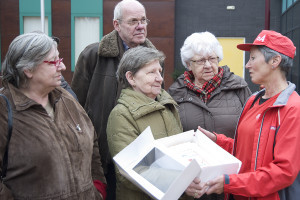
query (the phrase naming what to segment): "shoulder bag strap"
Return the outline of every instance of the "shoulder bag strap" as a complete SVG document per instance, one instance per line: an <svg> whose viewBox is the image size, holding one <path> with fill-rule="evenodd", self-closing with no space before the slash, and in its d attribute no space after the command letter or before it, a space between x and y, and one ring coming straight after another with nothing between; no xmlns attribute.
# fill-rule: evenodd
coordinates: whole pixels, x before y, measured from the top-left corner
<svg viewBox="0 0 300 200"><path fill-rule="evenodd" d="M3 159L2 166L1 181L3 181L3 180L6 176L7 167L8 163L8 149L10 140L12 133L12 121L13 123L12 115L12 111L11 106L9 102L9 101L5 95L1 94L0 95L0 96L4 98L5 99L8 112L8 131L7 144L5 149L5 153Z"/></svg>

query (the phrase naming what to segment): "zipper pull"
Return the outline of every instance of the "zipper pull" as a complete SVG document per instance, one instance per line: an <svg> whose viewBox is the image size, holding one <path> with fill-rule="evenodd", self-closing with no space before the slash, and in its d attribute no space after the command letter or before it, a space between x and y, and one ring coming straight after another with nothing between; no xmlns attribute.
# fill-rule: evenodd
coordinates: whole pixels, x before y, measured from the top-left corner
<svg viewBox="0 0 300 200"><path fill-rule="evenodd" d="M78 123L76 127L77 131L81 132L81 129L79 124Z"/></svg>

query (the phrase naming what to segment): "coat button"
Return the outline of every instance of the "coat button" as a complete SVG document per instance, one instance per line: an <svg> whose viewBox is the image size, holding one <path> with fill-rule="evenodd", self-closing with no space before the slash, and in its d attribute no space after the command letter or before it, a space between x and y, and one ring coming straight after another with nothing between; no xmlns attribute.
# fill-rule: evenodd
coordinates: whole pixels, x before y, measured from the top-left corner
<svg viewBox="0 0 300 200"><path fill-rule="evenodd" d="M179 102L182 102L183 100L183 98L181 98L180 97Z"/></svg>
<svg viewBox="0 0 300 200"><path fill-rule="evenodd" d="M191 97L190 96L188 100L191 101L194 99Z"/></svg>

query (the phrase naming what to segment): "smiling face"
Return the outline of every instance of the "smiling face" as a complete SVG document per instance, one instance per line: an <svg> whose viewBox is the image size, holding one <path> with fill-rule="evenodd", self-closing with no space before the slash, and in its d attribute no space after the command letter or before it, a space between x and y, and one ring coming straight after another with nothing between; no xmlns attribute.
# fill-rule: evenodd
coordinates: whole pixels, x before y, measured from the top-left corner
<svg viewBox="0 0 300 200"><path fill-rule="evenodd" d="M139 45L145 42L145 41L147 34L147 24L141 24L140 21L137 25L133 25L129 24L131 21L136 20L141 20L146 19L146 15L145 10L143 6L136 2L131 2L124 5L123 4L122 11L122 19L116 20L113 21L114 26L122 40L131 48Z"/></svg>
<svg viewBox="0 0 300 200"><path fill-rule="evenodd" d="M201 86L206 82L212 79L218 72L218 59L216 55L217 54L212 53L211 54L204 56L199 55L195 55L189 60L191 60L188 64L189 69L192 70L193 73L195 78L195 82L194 83L199 86Z"/></svg>
<svg viewBox="0 0 300 200"><path fill-rule="evenodd" d="M30 84L38 86L43 89L47 89L52 90L56 87L60 86L61 82L62 74L61 76L61 71L66 69L65 65L61 62L57 65L43 62L37 66L33 71L24 71L24 72L28 78ZM59 53L56 47L54 45L46 58L45 57L45 61L57 61L59 58Z"/></svg>
<svg viewBox="0 0 300 200"><path fill-rule="evenodd" d="M268 77L270 77L272 70L272 65L268 63L265 62L265 58L263 54L259 51L257 47L252 47L250 51L250 56L249 60L246 65L246 68L247 70L248 68L251 79L252 82L256 84L265 84L268 79Z"/></svg>
<svg viewBox="0 0 300 200"><path fill-rule="evenodd" d="M129 83L135 91L140 92L144 94L150 98L155 99L161 92L161 87L163 80L162 75L161 77L162 69L162 68L158 60L155 60L146 65L140 69L133 75L129 71L126 73L126 77Z"/></svg>

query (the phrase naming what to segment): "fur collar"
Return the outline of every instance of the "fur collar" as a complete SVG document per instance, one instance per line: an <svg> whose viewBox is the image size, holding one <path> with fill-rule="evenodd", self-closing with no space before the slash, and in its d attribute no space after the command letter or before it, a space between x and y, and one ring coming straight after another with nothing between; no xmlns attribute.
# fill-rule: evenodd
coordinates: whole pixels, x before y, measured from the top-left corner
<svg viewBox="0 0 300 200"><path fill-rule="evenodd" d="M121 55L122 56L124 52L124 49L121 38L119 36L117 31L115 30L104 36L100 42L98 52L99 55L105 57L116 57ZM146 37L145 43L142 44L142 45L147 47L156 49L152 43Z"/></svg>

